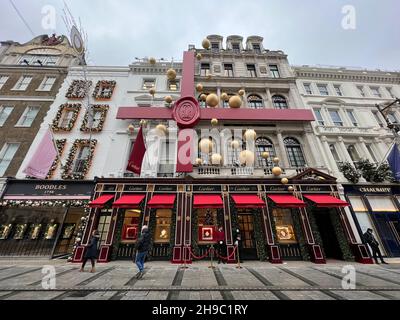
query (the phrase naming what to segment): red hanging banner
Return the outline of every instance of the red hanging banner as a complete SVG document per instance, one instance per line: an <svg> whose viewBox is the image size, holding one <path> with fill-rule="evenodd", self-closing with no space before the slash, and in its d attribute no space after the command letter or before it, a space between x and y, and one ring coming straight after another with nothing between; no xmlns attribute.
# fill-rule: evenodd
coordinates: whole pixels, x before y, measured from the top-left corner
<svg viewBox="0 0 400 320"><path fill-rule="evenodd" d="M146 151L146 147L143 134L143 130L142 127L141 127L137 136L136 142L135 143L128 163L127 170L135 173L140 175L141 173L142 164Z"/></svg>

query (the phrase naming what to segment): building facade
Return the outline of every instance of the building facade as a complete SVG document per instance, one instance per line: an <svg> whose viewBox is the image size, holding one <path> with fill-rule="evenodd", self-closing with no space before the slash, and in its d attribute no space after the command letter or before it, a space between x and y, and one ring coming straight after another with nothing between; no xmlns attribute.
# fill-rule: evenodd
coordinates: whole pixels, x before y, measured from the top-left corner
<svg viewBox="0 0 400 320"><path fill-rule="evenodd" d="M393 131L388 128L388 124L397 124L400 120L400 113L395 107L388 110L386 117L379 111L376 105L384 106L393 101L400 96L400 73L392 72L302 66L293 68L297 76L297 83L302 98L306 106L313 110L316 120L313 124L313 129L318 141L319 149L332 175L338 178L343 187L347 201L352 204L348 209L356 222L356 227L360 236L369 228L373 229L385 254L390 257L398 257L400 253L400 229L398 185L391 183L391 175L384 172L376 177L366 170L371 165L373 169L383 163L383 168L394 139Z"/></svg>

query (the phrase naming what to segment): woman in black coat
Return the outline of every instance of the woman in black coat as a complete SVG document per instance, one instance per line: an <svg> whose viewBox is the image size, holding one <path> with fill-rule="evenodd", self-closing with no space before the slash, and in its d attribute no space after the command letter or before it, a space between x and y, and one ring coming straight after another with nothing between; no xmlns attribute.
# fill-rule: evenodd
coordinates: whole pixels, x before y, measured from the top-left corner
<svg viewBox="0 0 400 320"><path fill-rule="evenodd" d="M84 268L88 260L90 259L91 261L92 268L90 272L93 273L95 272L95 261L98 257L98 248L99 234L97 230L93 231L92 236L86 248L86 251L84 257L82 266L80 270L80 272L84 272Z"/></svg>

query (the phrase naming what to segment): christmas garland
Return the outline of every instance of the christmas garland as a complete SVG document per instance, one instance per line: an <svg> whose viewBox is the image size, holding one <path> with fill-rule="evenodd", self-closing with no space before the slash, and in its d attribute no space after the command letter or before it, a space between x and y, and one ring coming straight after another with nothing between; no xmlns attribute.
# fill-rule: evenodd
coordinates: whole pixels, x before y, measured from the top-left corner
<svg viewBox="0 0 400 320"><path fill-rule="evenodd" d="M346 179L356 184L357 182L358 184L360 177L361 179L361 175L359 172L352 164L348 162L345 162L339 165L339 169L343 174Z"/></svg>
<svg viewBox="0 0 400 320"><path fill-rule="evenodd" d="M89 204L87 200L62 200L64 201L58 200L38 200L34 201L30 200L5 200L0 202L0 207L12 207L10 208L17 207L85 207Z"/></svg>
<svg viewBox="0 0 400 320"><path fill-rule="evenodd" d="M101 80L103 81L98 81L94 90L93 94L93 98L98 99L96 100L103 99L111 99L112 96L116 85L116 81L111 81ZM104 90L105 89L109 89L109 90L105 95Z"/></svg>
<svg viewBox="0 0 400 320"><path fill-rule="evenodd" d="M70 86L66 94L66 98L71 99L81 99L85 98L86 94L88 93L89 89L92 85L92 81L78 80L74 80Z"/></svg>
<svg viewBox="0 0 400 320"><path fill-rule="evenodd" d="M78 117L81 108L81 104L69 104L67 103L60 106L52 125L52 129L54 132L65 131L71 131ZM73 111L73 114L71 119L68 124L64 127L60 127L60 122L64 113L64 111Z"/></svg>
<svg viewBox="0 0 400 320"><path fill-rule="evenodd" d="M300 253L303 260L306 261L310 261L310 258L309 249L306 242L301 224L300 218L300 214L299 212L294 212L295 210L291 210L291 212L293 223L294 228L298 243L300 249ZM298 211L298 209L296 209L296 211Z"/></svg>
<svg viewBox="0 0 400 320"><path fill-rule="evenodd" d="M92 161L95 148L97 144L97 140L77 139L71 149L65 165L63 169L62 179L70 179L74 180L79 179L84 179L89 170L91 166ZM85 160L84 168L82 172L76 173L72 172L74 162L77 153L79 149L86 146L90 146L90 151L88 156Z"/></svg>
<svg viewBox="0 0 400 320"><path fill-rule="evenodd" d="M87 111L83 120L82 126L81 126L80 130L83 132L100 132L104 129L103 128L109 108L109 106L107 105L93 105L89 108L91 108L92 116L94 117L95 112L97 111L101 112L101 116L98 123L97 127L93 127L91 128L88 126L89 122L90 111Z"/></svg>
<svg viewBox="0 0 400 320"><path fill-rule="evenodd" d="M59 158L62 154L67 141L66 139L62 139L60 140L56 140L56 144L58 151L58 153L46 177L47 181L49 178L50 180L53 175L58 165L60 159Z"/></svg>
<svg viewBox="0 0 400 320"><path fill-rule="evenodd" d="M90 208L86 207L85 208L85 216L81 218L81 220L80 224L74 233L76 232L75 236L74 234L75 239L75 243L74 243L72 252L71 253L68 257L67 261L70 262L72 261L76 250L79 246L81 246L82 237L88 221L89 221L90 215Z"/></svg>
<svg viewBox="0 0 400 320"><path fill-rule="evenodd" d="M359 161L357 165L357 170L358 168L361 172L362 176L366 179L367 182L376 182L378 183L386 181L393 182L393 174L388 164L386 163L381 164L378 169L377 164L371 163L368 159L364 159L360 161Z"/></svg>
<svg viewBox="0 0 400 320"><path fill-rule="evenodd" d="M343 260L348 261L355 261L355 259L348 241L343 229L343 225L342 224L338 213L334 210L330 209L329 215L333 226L335 231L336 236L338 240L341 251L343 255Z"/></svg>

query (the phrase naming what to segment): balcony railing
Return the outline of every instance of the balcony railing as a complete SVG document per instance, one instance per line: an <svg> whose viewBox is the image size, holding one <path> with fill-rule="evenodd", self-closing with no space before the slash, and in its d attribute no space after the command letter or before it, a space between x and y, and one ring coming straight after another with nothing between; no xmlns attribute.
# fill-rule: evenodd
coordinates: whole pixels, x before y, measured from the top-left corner
<svg viewBox="0 0 400 320"><path fill-rule="evenodd" d="M317 125L316 128L319 134L329 135L330 134L351 135L356 135L360 134L367 135L380 135L379 131L376 131L374 127L356 127L334 126L327 126Z"/></svg>
<svg viewBox="0 0 400 320"><path fill-rule="evenodd" d="M273 176L272 167L235 167L229 167L207 166L201 166L195 167L192 174L194 177L199 176L207 176L211 177L215 176L222 177L243 176L251 177L260 177ZM282 168L282 176L294 176L303 172L309 168L307 167L302 167L300 168ZM318 168L319 170L324 171L324 168Z"/></svg>

